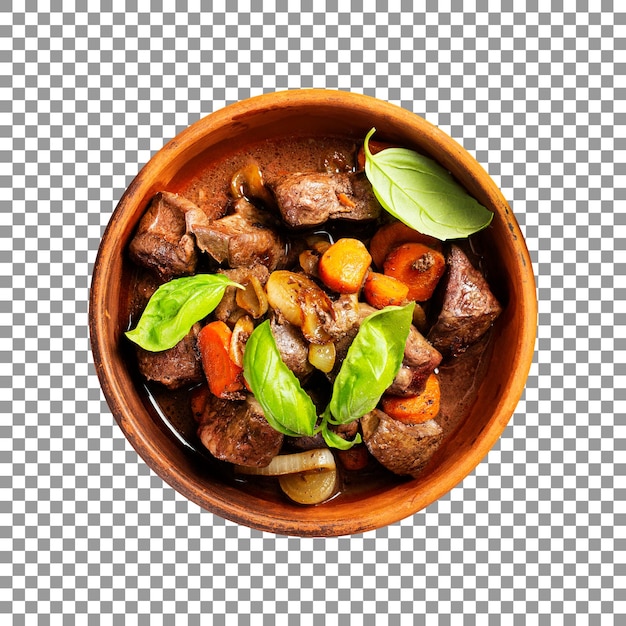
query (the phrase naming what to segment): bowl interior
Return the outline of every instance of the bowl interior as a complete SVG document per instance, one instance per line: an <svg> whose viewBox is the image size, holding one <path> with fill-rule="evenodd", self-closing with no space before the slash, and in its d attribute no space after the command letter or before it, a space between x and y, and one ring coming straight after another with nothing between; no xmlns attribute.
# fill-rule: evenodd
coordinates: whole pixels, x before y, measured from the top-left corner
<svg viewBox="0 0 626 626"><path fill-rule="evenodd" d="M127 438L148 465L174 488L199 505L223 517L257 529L302 536L332 536L362 532L394 523L420 510L453 488L482 460L504 430L521 396L533 355L537 314L534 278L527 249L517 223L501 193L480 165L450 137L418 116L399 107L359 94L318 90L273 93L234 104L204 118L181 133L152 158L125 192L105 231L94 269L90 303L90 330L95 366L108 404ZM121 338L128 324L124 303L132 269L126 258L126 247L140 218L152 196L159 190L173 190L215 155L245 147L246 143L298 133L314 136L349 134L361 140L374 125L380 138L396 142L430 156L452 172L473 197L495 213L491 226L480 234L480 240L490 248L492 288L506 307L493 329L495 347L470 416L449 436L420 477L362 493L358 498L331 501L316 507L301 507L262 492L254 493L223 477L220 466L185 443L159 416L137 379Z"/></svg>

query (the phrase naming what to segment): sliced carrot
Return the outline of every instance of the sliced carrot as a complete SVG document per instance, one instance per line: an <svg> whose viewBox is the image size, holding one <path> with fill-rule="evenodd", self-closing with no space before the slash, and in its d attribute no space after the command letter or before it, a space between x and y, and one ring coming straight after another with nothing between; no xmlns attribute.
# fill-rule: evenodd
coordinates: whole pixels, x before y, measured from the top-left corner
<svg viewBox="0 0 626 626"><path fill-rule="evenodd" d="M327 287L339 293L357 293L362 286L372 261L370 254L364 244L359 240L351 238L343 238L338 240L325 251L318 264L318 273L321 280Z"/></svg>
<svg viewBox="0 0 626 626"><path fill-rule="evenodd" d="M198 346L200 353L203 367L210 391L217 397L228 399L236 397L243 388L242 368L237 365L230 357L230 351L232 336L232 331L223 321L214 321L204 326L198 335Z"/></svg>
<svg viewBox="0 0 626 626"><path fill-rule="evenodd" d="M385 275L394 277L409 286L408 299L420 302L428 300L432 295L436 286L444 272L446 264L442 253L422 243L405 243L392 250L388 255L383 265Z"/></svg>
<svg viewBox="0 0 626 626"><path fill-rule="evenodd" d="M208 400L209 390L206 384L202 384L192 389L190 396L190 406L193 417L196 422L200 422L202 418L206 408Z"/></svg>
<svg viewBox="0 0 626 626"><path fill-rule="evenodd" d="M405 423L419 424L435 418L438 414L440 409L440 386L437 376L433 372L426 381L424 390L418 395L404 397L400 396L384 395L381 401L381 407L384 412L391 417Z"/></svg>
<svg viewBox="0 0 626 626"><path fill-rule="evenodd" d="M392 250L402 244L412 242L423 243L436 250L441 250L441 242L435 238L421 233L413 229L399 221L392 221L380 227L371 240L369 248L375 267L382 270L385 259Z"/></svg>
<svg viewBox="0 0 626 626"><path fill-rule="evenodd" d="M381 309L392 305L399 306L406 302L407 297L409 290L408 286L395 278L376 272L369 272L365 281L363 293L365 299L367 303L376 308Z"/></svg>

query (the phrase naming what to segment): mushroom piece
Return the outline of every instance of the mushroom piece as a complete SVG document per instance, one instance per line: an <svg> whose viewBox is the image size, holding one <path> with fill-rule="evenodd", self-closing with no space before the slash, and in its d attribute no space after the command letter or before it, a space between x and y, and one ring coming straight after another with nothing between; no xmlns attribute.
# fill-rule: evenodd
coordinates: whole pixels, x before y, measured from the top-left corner
<svg viewBox="0 0 626 626"><path fill-rule="evenodd" d="M273 206L275 203L273 197L265 185L262 173L257 163L253 161L236 171L231 180L230 189L231 195L235 198L245 198L249 200L259 200L266 206Z"/></svg>

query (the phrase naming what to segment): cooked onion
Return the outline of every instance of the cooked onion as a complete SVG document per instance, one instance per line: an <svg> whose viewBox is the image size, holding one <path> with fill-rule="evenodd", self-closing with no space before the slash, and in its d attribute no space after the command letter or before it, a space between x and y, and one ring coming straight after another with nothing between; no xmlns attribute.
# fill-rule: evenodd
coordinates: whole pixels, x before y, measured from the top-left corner
<svg viewBox="0 0 626 626"><path fill-rule="evenodd" d="M330 342L325 344L315 344L311 343L309 346L308 359L311 364L317 369L325 373L330 372L333 368L335 363L336 353L335 343Z"/></svg>
<svg viewBox="0 0 626 626"><path fill-rule="evenodd" d="M279 311L288 322L302 329L303 333L307 340L316 343L326 343L331 340L325 327L334 315L332 303L325 292L312 280L305 275L285 270L278 270L271 273L265 288L269 305L274 309Z"/></svg>
<svg viewBox="0 0 626 626"><path fill-rule="evenodd" d="M271 273L266 285L266 292L269 305L274 309L280 311L286 320L290 323L300 327L304 318L300 303L299 293L302 288L304 281L309 281L305 277L286 270L278 270Z"/></svg>
<svg viewBox="0 0 626 626"><path fill-rule="evenodd" d="M317 268L320 256L320 255L315 253L313 250L308 249L301 252L299 256L299 263L305 273L309 275L317 277Z"/></svg>
<svg viewBox="0 0 626 626"><path fill-rule="evenodd" d="M268 308L268 300L265 292L258 278L251 274L245 282L244 289L237 290L236 295L236 301L238 306L242 308L255 319L258 319L266 313Z"/></svg>
<svg viewBox="0 0 626 626"><path fill-rule="evenodd" d="M312 247L314 252L321 256L328 248L332 245L331 242L326 239L320 238L313 243Z"/></svg>
<svg viewBox="0 0 626 626"><path fill-rule="evenodd" d="M337 474L336 470L326 470L318 473L304 473L284 475L279 477L279 484L284 493L292 500L297 503L308 505L318 504L327 500L336 492Z"/></svg>
<svg viewBox="0 0 626 626"><path fill-rule="evenodd" d="M269 465L262 467L257 467L235 466L235 470L239 473L266 476L280 476L290 474L296 474L306 472L319 472L331 470L335 470L336 466L333 454L328 448L320 448L292 454L278 455L273 458Z"/></svg>
<svg viewBox="0 0 626 626"><path fill-rule="evenodd" d="M234 363L240 367L243 367L243 356L245 349L246 342L254 330L254 325L251 318L247 315L243 315L236 322L233 329L229 351L229 356Z"/></svg>

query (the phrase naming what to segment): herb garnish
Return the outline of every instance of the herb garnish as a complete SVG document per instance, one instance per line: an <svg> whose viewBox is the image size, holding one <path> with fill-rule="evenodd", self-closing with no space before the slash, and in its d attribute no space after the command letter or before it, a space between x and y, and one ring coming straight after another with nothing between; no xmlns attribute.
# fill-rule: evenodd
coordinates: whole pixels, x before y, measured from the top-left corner
<svg viewBox="0 0 626 626"><path fill-rule="evenodd" d="M204 318L216 308L228 286L243 287L222 274L198 274L193 276L177 278L161 285L150 298L135 329L124 333L128 338L146 350L156 352L171 348L184 338L194 324Z"/></svg>
<svg viewBox="0 0 626 626"><path fill-rule="evenodd" d="M443 240L466 237L488 226L494 214L480 204L461 187L447 170L432 160L411 150L403 148L387 148L375 154L369 150L369 140L375 131L373 127L364 139L365 172L376 196L383 208L410 227L422 233Z"/></svg>
<svg viewBox="0 0 626 626"><path fill-rule="evenodd" d="M313 435L317 418L316 409L311 399L301 386L297 378L282 360L270 327L270 323L267 319L252 332L246 343L244 354L244 376L257 401L261 404L268 423L276 430L288 436L296 436Z"/></svg>
<svg viewBox="0 0 626 626"><path fill-rule="evenodd" d="M267 421L278 431L290 436L304 436L321 432L329 447L347 449L361 441L360 434L352 441L346 441L329 429L329 425L347 424L361 417L374 408L385 390L390 385L400 369L412 319L414 302L402 307L387 307L370 315L363 321L342 365L333 386L331 401L321 417L321 423L317 425L318 418L315 406L294 375L282 361L268 322L264 322L254 330L247 342L244 357L244 376L252 392L263 408Z"/></svg>

